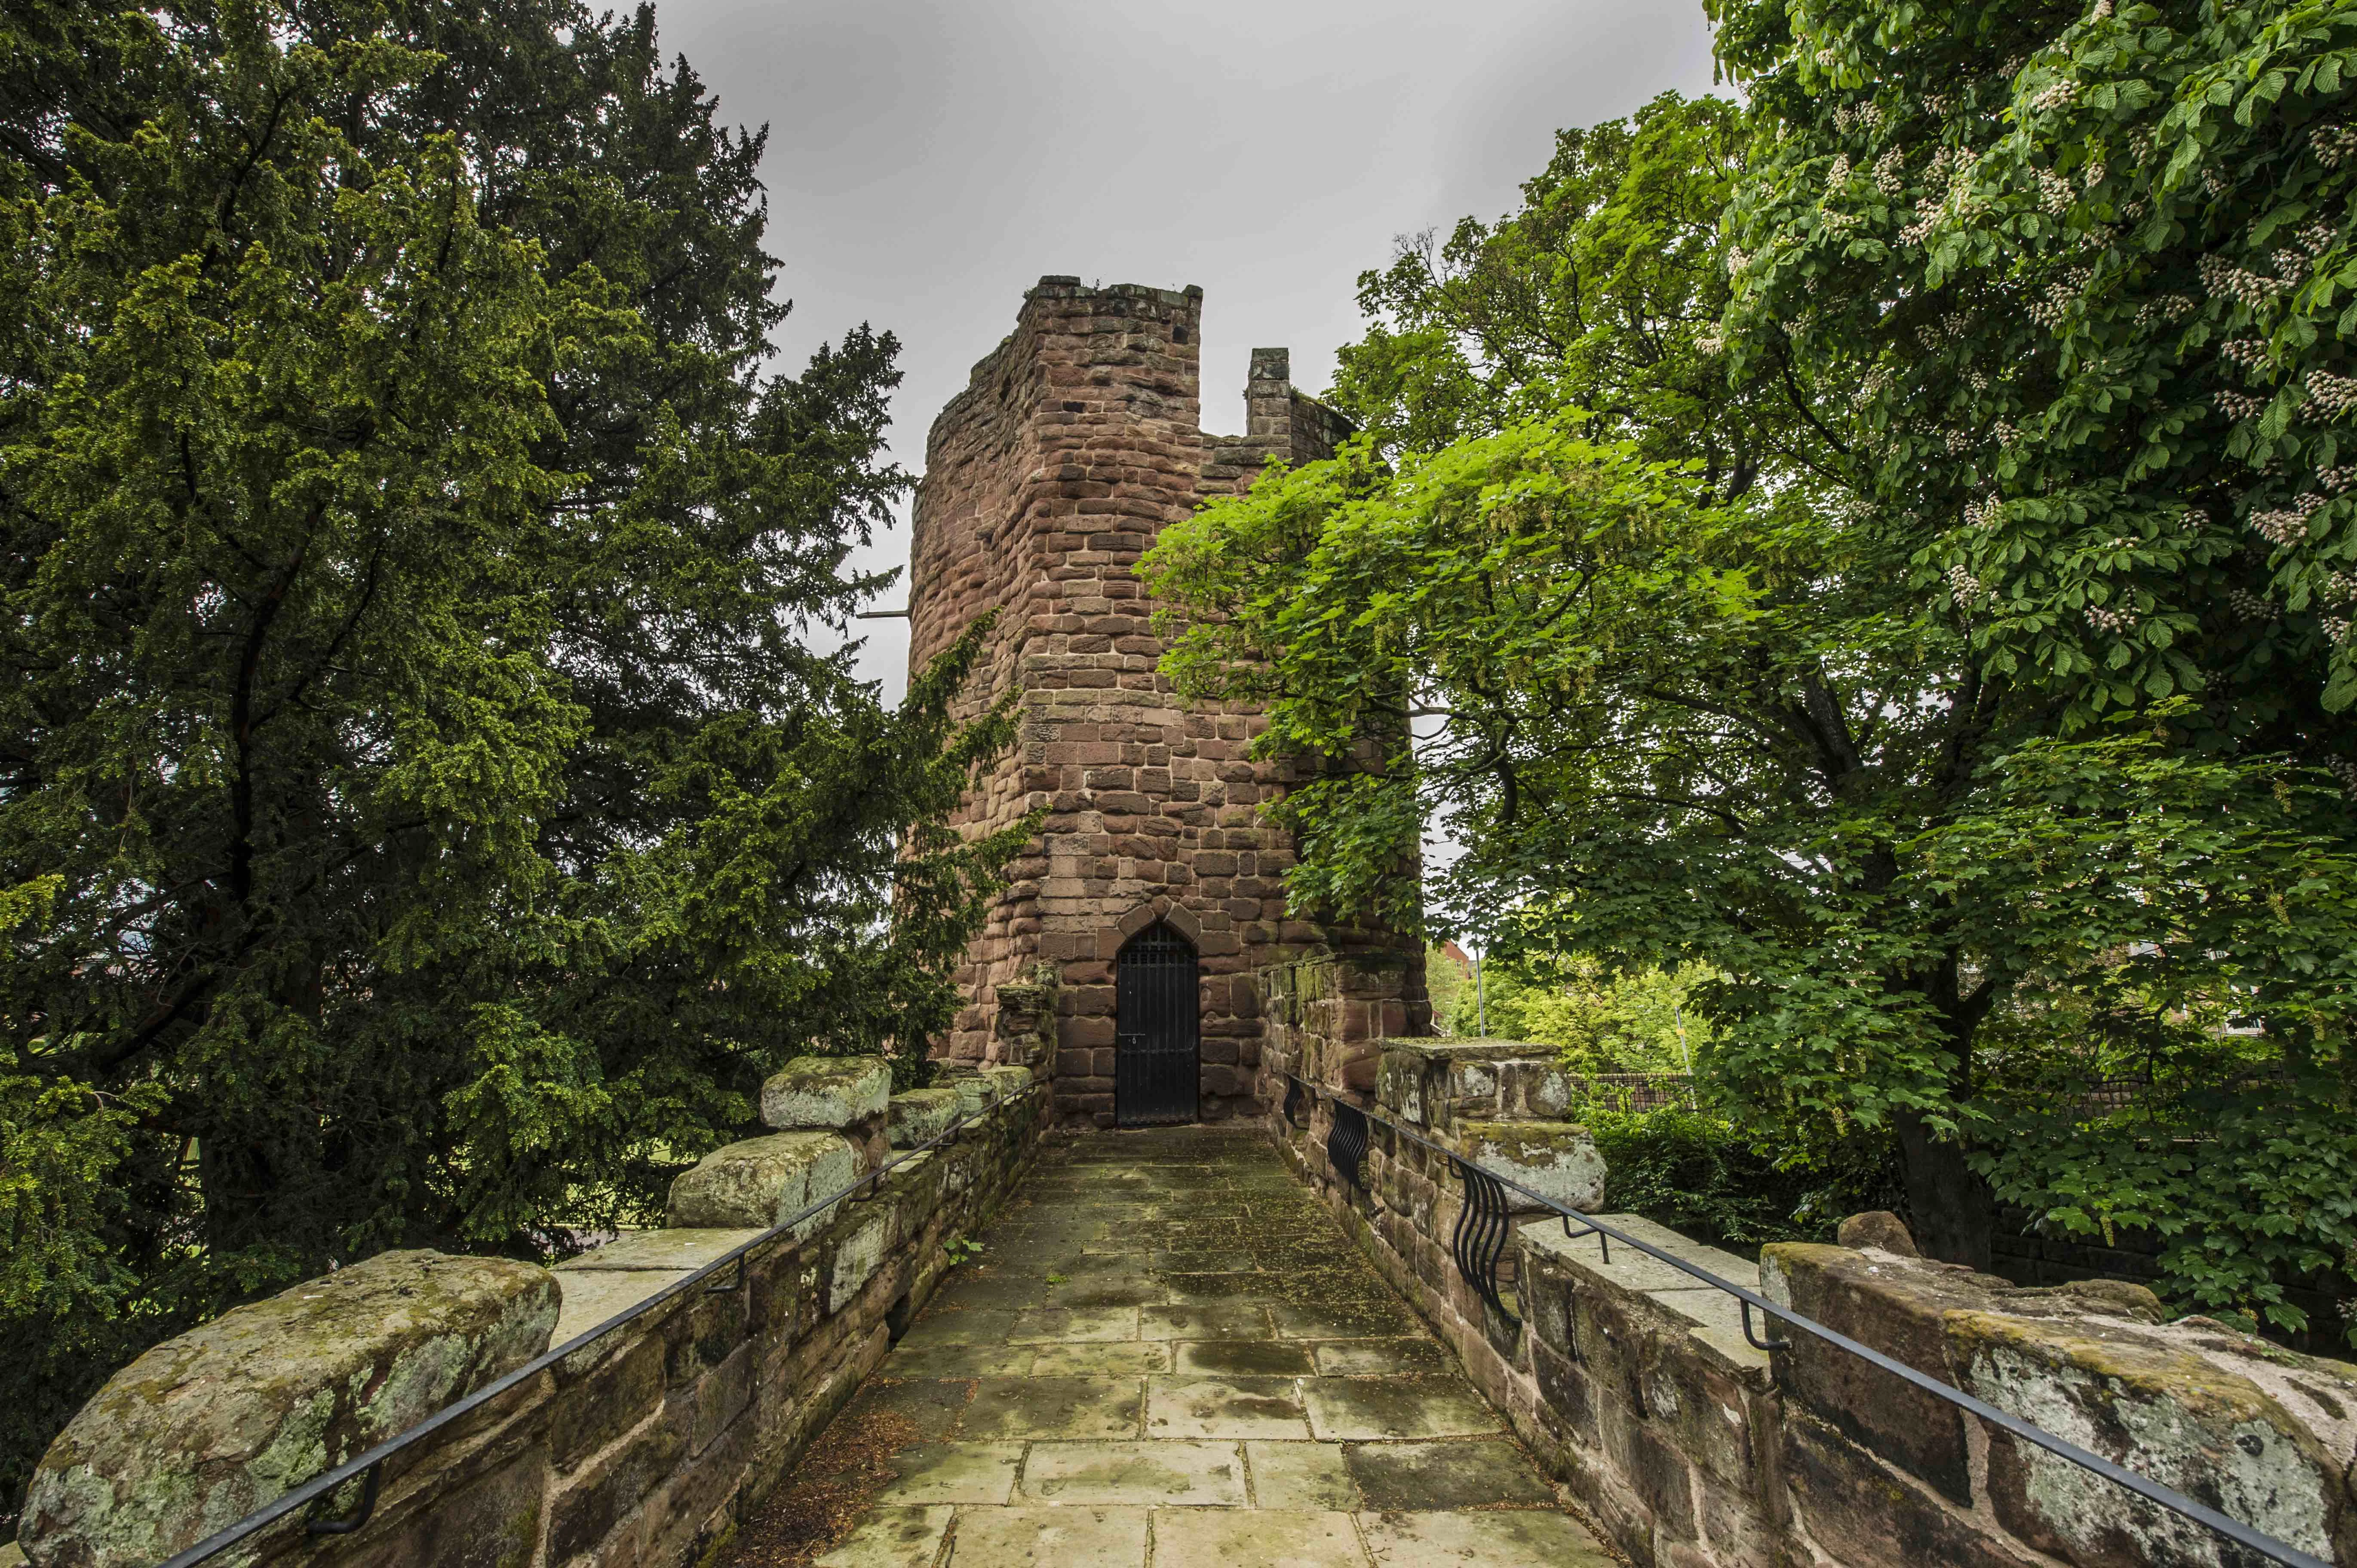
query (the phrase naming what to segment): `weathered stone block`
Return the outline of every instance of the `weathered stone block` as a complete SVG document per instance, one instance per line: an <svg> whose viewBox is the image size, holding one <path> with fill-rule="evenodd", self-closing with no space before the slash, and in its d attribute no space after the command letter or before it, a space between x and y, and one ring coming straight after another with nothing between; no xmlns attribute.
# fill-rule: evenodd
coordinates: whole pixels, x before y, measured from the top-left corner
<svg viewBox="0 0 2357 1568"><path fill-rule="evenodd" d="M667 1222L673 1228L766 1228L780 1224L802 1209L856 1181L863 1167L859 1151L834 1132L804 1131L776 1133L724 1146L673 1180ZM808 1236L825 1221L830 1210L813 1215L794 1229L796 1237Z"/></svg>
<svg viewBox="0 0 2357 1568"><path fill-rule="evenodd" d="M382 1254L242 1308L155 1347L113 1378L74 1418L39 1463L28 1491L19 1541L36 1568L88 1568L155 1563L225 1527L326 1469L393 1435L544 1351L558 1312L557 1283L544 1270L506 1260L403 1251Z"/></svg>
<svg viewBox="0 0 2357 1568"><path fill-rule="evenodd" d="M2276 1538L2329 1562L2357 1535L2346 1517L2357 1505L2341 1483L2352 1437L2357 1435L2357 1370L2276 1350L2245 1363L2252 1370L2276 1372L2284 1395L2308 1408L2305 1421L2271 1392L2201 1351L2193 1331L2142 1334L2096 1321L2051 1322L1985 1312L1954 1312L1945 1321L1968 1391L2048 1431L2204 1501ZM2217 1561L2212 1533L2041 1450L1993 1433L1989 1458L1989 1499L2000 1521L2025 1542L2087 1568L2135 1568L2146 1563ZM2335 1456L2311 1422L2341 1448Z"/></svg>
<svg viewBox="0 0 2357 1568"><path fill-rule="evenodd" d="M992 1100L1002 1101L1008 1100L1029 1088L1033 1080L1033 1072L1028 1067L1003 1066L985 1068L980 1075Z"/></svg>
<svg viewBox="0 0 2357 1568"><path fill-rule="evenodd" d="M1581 1211L1591 1211L1602 1206L1607 1166L1587 1129L1576 1123L1536 1122L1495 1122L1462 1121L1455 1126L1450 1142L1472 1163L1554 1201ZM1507 1201L1520 1207L1527 1202L1510 1191Z"/></svg>
<svg viewBox="0 0 2357 1568"><path fill-rule="evenodd" d="M890 1089L890 1068L884 1058L863 1057L795 1058L764 1082L761 1097L762 1122L780 1130L845 1129L886 1114Z"/></svg>
<svg viewBox="0 0 2357 1568"><path fill-rule="evenodd" d="M909 1149L930 1142L946 1131L961 1113L962 1095L953 1088L941 1087L906 1091L891 1097L886 1116L889 1143L893 1149Z"/></svg>
<svg viewBox="0 0 2357 1568"><path fill-rule="evenodd" d="M1939 1564L1943 1568L2030 1568L2032 1559L1906 1477L1894 1473L1836 1429L1803 1410L1787 1405L1782 1421L1782 1469L1798 1522L1833 1561L1845 1563Z"/></svg>
<svg viewBox="0 0 2357 1568"><path fill-rule="evenodd" d="M1943 1318L1950 1308L1986 1306L1986 1291L1944 1278L1935 1266L1813 1243L1775 1243L1763 1249L1760 1266L1761 1294L1885 1353L1943 1382L1954 1382ZM1792 1334L1778 1368L1779 1381L1794 1399L1883 1458L1928 1482L1953 1502L1969 1507L1972 1494L1964 1419L1957 1408L1806 1334Z"/></svg>

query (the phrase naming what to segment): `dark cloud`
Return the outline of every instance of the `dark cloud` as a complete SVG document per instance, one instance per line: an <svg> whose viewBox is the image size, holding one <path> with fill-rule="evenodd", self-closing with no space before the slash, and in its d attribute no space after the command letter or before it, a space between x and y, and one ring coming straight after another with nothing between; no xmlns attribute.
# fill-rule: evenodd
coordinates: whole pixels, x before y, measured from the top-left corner
<svg viewBox="0 0 2357 1568"><path fill-rule="evenodd" d="M1205 425L1237 431L1247 352L1254 344L1290 345L1297 381L1315 390L1331 374L1335 347L1356 337L1355 274L1387 259L1394 236L1512 207L1517 185L1544 164L1555 128L1623 115L1663 90L1710 91L1709 37L1695 0L1605 4L1596 0L1198 0L1148 5L1115 0L662 0L658 12L665 49L686 55L738 124L767 124L771 242L796 306L780 345L793 361L863 318L898 332L906 347L893 441L902 463L919 469L931 418L1009 328L1022 291L1044 273L1205 290ZM898 693L906 652L898 622L876 623L862 666ZM875 559L904 560L905 533L877 542Z"/></svg>

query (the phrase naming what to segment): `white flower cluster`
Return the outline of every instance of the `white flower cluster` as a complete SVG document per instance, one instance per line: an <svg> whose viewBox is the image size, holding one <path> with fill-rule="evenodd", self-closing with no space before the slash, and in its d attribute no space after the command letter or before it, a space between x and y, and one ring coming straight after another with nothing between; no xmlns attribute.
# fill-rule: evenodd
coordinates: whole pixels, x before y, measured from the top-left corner
<svg viewBox="0 0 2357 1568"><path fill-rule="evenodd" d="M2050 330L2059 328L2072 306L2080 300L2092 275L2092 270L2083 265L2068 269L2047 284L2043 299L2032 302L2027 312L2033 320Z"/></svg>
<svg viewBox="0 0 2357 1568"><path fill-rule="evenodd" d="M2114 14L2114 6L2113 0L2098 0L2090 16L2090 21L2101 21L2110 19Z"/></svg>
<svg viewBox="0 0 2357 1568"><path fill-rule="evenodd" d="M2107 167L2101 160L2089 162L2082 168L2081 177L2083 188L2091 191L2101 185L2107 176Z"/></svg>
<svg viewBox="0 0 2357 1568"><path fill-rule="evenodd" d="M2318 222L2300 231L2298 238L2302 249L2311 257L2320 257L2339 241L2338 231L2329 223Z"/></svg>
<svg viewBox="0 0 2357 1568"><path fill-rule="evenodd" d="M2287 285L2275 279L2261 276L2235 263L2229 259L2213 253L2201 257L2196 266L2204 287L2214 297L2223 295L2247 306L2255 306L2285 290Z"/></svg>
<svg viewBox="0 0 2357 1568"><path fill-rule="evenodd" d="M1857 226L1862 220L1858 213L1820 207L1818 213L1821 228L1830 233L1840 234Z"/></svg>
<svg viewBox="0 0 2357 1568"><path fill-rule="evenodd" d="M1926 110L1935 117L1944 118L1948 115L1952 102L1945 94L1932 93L1923 95L1922 102Z"/></svg>
<svg viewBox="0 0 2357 1568"><path fill-rule="evenodd" d="M2337 418L2357 403L2357 380L2319 371L2311 372L2307 379L2308 396L2302 409L2319 412L2328 418Z"/></svg>
<svg viewBox="0 0 2357 1568"><path fill-rule="evenodd" d="M2329 491L2337 492L2347 489L2352 484L2357 484L2357 466L2341 466L2320 470L2318 475L2319 480Z"/></svg>
<svg viewBox="0 0 2357 1568"><path fill-rule="evenodd" d="M1845 104L1835 109L1834 116L1835 124L1840 131L1846 133L1855 125L1861 126L1868 130L1878 129L1883 121L1883 112L1879 104L1870 100L1853 104Z"/></svg>
<svg viewBox="0 0 2357 1568"><path fill-rule="evenodd" d="M1920 244L1938 224L1943 211L1943 202L1926 196L1919 199L1915 204L1916 220L1901 228L1900 238L1903 243Z"/></svg>
<svg viewBox="0 0 2357 1568"><path fill-rule="evenodd" d="M2067 213L2075 199L2075 194L2068 181L2050 170L2036 171L2036 177L2040 189L2040 206L2048 212L2056 215Z"/></svg>
<svg viewBox="0 0 2357 1568"><path fill-rule="evenodd" d="M1740 274L1749 263L1752 257L1738 247L1730 247L1727 254L1727 267L1730 277Z"/></svg>
<svg viewBox="0 0 2357 1568"><path fill-rule="evenodd" d="M1970 448L1973 443L1971 435L1964 430L1952 428L1945 433L1945 446L1949 454L1953 456L1963 454Z"/></svg>
<svg viewBox="0 0 2357 1568"><path fill-rule="evenodd" d="M2180 531L2190 533L2199 532L2209 522L2208 514L2199 508L2189 507L2179 515L2179 525Z"/></svg>
<svg viewBox="0 0 2357 1568"><path fill-rule="evenodd" d="M1991 429L2000 446L2011 446L2018 435L2018 428L2012 422L2000 419L1992 424Z"/></svg>
<svg viewBox="0 0 2357 1568"><path fill-rule="evenodd" d="M2131 222L2141 221L2150 209L2150 203L2144 197L2138 196L2125 203L2120 209L2122 215Z"/></svg>
<svg viewBox="0 0 2357 1568"><path fill-rule="evenodd" d="M2150 125L2139 125L2129 132L2126 138L2131 151L2140 165L2151 162L2157 145L2157 136Z"/></svg>
<svg viewBox="0 0 2357 1568"><path fill-rule="evenodd" d="M2048 111L2070 105L2076 98L2076 82L2068 79L2060 79L2050 83L2034 95L2030 106L2037 111Z"/></svg>
<svg viewBox="0 0 2357 1568"><path fill-rule="evenodd" d="M2270 361L2269 344L2264 339L2236 339L2221 344L2219 352L2224 359L2247 370L2260 369Z"/></svg>
<svg viewBox="0 0 2357 1568"><path fill-rule="evenodd" d="M1840 58L1839 51L1832 46L1825 46L1816 51L1814 57L1815 61L1819 66L1830 69L1837 64Z"/></svg>
<svg viewBox="0 0 2357 1568"><path fill-rule="evenodd" d="M1959 564L1947 568L1946 577L1951 588L1952 598L1958 608L1966 610L1982 595L1983 585L1963 564Z"/></svg>
<svg viewBox="0 0 2357 1568"><path fill-rule="evenodd" d="M2027 56L2016 55L2004 62L1999 68L2000 74L2008 79L2017 76L2027 62Z"/></svg>
<svg viewBox="0 0 2357 1568"><path fill-rule="evenodd" d="M2320 622L2329 639L2336 645L2343 643L2349 639L2352 628L2352 623L2349 618L2328 616L2321 618Z"/></svg>
<svg viewBox="0 0 2357 1568"><path fill-rule="evenodd" d="M1993 494L1974 502L1967 503L1964 513L1966 522L1972 526L1981 528L1994 527L2001 521L2004 504L2000 498Z"/></svg>
<svg viewBox="0 0 2357 1568"><path fill-rule="evenodd" d="M2333 573L2327 575L2320 588L2321 596L2333 604L2347 604L2357 600L2357 575L2342 573Z"/></svg>
<svg viewBox="0 0 2357 1568"><path fill-rule="evenodd" d="M2085 619L2098 630L2114 635L2124 633L2135 628L2138 623L2138 618L2134 612L2125 609L2115 609L2091 605L2084 609Z"/></svg>
<svg viewBox="0 0 2357 1568"><path fill-rule="evenodd" d="M2240 587L2229 589L2227 596L2229 603L2238 617L2246 622L2264 623L2276 618L2277 611L2272 603L2261 596Z"/></svg>
<svg viewBox="0 0 2357 1568"><path fill-rule="evenodd" d="M1983 371L1976 367L1966 371L1963 379L1967 386L1975 392L1985 392L1991 384L1989 376Z"/></svg>
<svg viewBox="0 0 2357 1568"><path fill-rule="evenodd" d="M2222 390L2214 394L2215 403L2229 418L2238 421L2246 420L2255 416L2269 400L2230 390Z"/></svg>
<svg viewBox="0 0 2357 1568"><path fill-rule="evenodd" d="M1706 356L1717 355L1722 352L1725 347L1725 338L1716 331L1696 337L1694 345L1697 351Z"/></svg>
<svg viewBox="0 0 2357 1568"><path fill-rule="evenodd" d="M1825 179L1825 188L1829 191L1837 191L1846 184L1852 172L1851 160L1846 152L1836 156L1827 172Z"/></svg>
<svg viewBox="0 0 2357 1568"><path fill-rule="evenodd" d="M2135 317L2136 326L2146 327L2164 321L2172 323L2182 320L2198 307L2198 301L2188 295L2169 295L2148 299L2139 306Z"/></svg>
<svg viewBox="0 0 2357 1568"><path fill-rule="evenodd" d="M2249 520L2250 527L2277 547L2288 547L2307 537L2309 517L2327 502L2328 497L2312 492L2299 497L2288 507L2253 512Z"/></svg>
<svg viewBox="0 0 2357 1568"><path fill-rule="evenodd" d="M2317 156L2328 168L2335 168L2353 152L2357 152L2357 128L2338 124L2317 126L2310 131L2310 142Z"/></svg>
<svg viewBox="0 0 2357 1568"><path fill-rule="evenodd" d="M1885 152L1873 166L1872 178L1878 188L1887 197L1895 199L1904 192L1904 183L1901 175L1904 166L1904 154L1900 148L1892 147Z"/></svg>

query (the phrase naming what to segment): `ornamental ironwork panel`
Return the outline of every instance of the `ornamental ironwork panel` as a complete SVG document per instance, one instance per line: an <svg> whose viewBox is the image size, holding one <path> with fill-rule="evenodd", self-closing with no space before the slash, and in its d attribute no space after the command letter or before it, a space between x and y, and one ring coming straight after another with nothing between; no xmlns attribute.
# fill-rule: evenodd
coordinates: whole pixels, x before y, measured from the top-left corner
<svg viewBox="0 0 2357 1568"><path fill-rule="evenodd" d="M1450 1157L1464 1186L1466 1197L1451 1238L1452 1254L1462 1276L1491 1308L1517 1331L1523 1320L1505 1305L1498 1282L1497 1268L1512 1227L1504 1187L1490 1173L1460 1157Z"/></svg>
<svg viewBox="0 0 2357 1568"><path fill-rule="evenodd" d="M1200 1075L1198 964L1195 950L1179 933L1158 920L1129 940L1116 959L1115 1120L1118 1125L1128 1127L1193 1122L1197 1118Z"/></svg>
<svg viewBox="0 0 2357 1568"><path fill-rule="evenodd" d="M1369 1138L1369 1125L1365 1113L1345 1101L1335 1097L1329 1101L1333 1118L1326 1147L1332 1170L1351 1188L1363 1190L1362 1164Z"/></svg>

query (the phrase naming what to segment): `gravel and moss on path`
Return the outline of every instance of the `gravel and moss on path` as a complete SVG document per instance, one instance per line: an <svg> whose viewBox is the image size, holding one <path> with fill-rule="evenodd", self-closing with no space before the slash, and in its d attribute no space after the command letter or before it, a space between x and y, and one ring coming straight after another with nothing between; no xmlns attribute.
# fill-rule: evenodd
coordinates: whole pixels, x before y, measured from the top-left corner
<svg viewBox="0 0 2357 1568"><path fill-rule="evenodd" d="M1494 1568L1604 1568L1614 1561L1570 1515L1497 1415L1251 1130L1189 1127L1096 1135L1052 1144L1017 1197L985 1235L982 1261L961 1268L736 1545L738 1568L813 1563L823 1568L1397 1568L1451 1563Z"/></svg>

